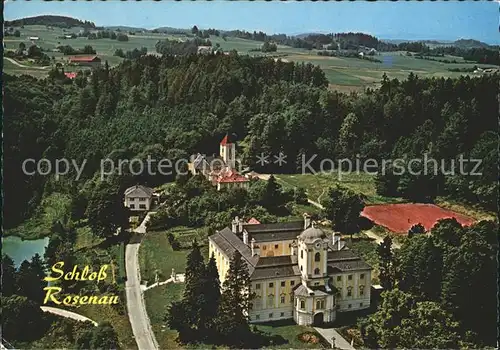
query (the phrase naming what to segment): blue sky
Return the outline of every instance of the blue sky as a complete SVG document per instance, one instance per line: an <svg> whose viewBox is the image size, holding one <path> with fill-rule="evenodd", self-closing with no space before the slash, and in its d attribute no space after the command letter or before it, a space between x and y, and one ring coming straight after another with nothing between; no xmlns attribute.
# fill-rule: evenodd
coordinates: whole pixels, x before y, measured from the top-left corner
<svg viewBox="0 0 500 350"><path fill-rule="evenodd" d="M245 1L231 2L221 0L208 2L204 1L159 2L111 1L102 2L94 1L61 2L57 1L43 2L39 0L27 1L20 0L14 1L6 0L4 14L6 20L45 14L65 15L91 21L100 26L125 25L137 27L152 28L163 26L186 28L196 24L200 28L261 30L267 33L277 33L298 34L308 32L331 32L360 31L387 39L412 39L455 40L461 38L471 38L493 44L500 44L499 24L499 3L486 1L446 2L402 2L366 2L362 1L350 2L264 2L260 1L252 2Z"/></svg>

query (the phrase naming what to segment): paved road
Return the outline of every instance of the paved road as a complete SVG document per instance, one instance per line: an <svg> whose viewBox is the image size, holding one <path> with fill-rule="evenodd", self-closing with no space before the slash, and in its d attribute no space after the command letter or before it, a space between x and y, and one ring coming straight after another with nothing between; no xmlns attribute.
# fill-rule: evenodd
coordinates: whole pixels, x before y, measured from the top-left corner
<svg viewBox="0 0 500 350"><path fill-rule="evenodd" d="M17 66L21 67L22 68L27 68L31 69L44 70L50 68L50 66L39 67L35 66L24 65L13 59L8 57L4 57L4 59L5 59Z"/></svg>
<svg viewBox="0 0 500 350"><path fill-rule="evenodd" d="M149 286L145 286L141 285L141 289L143 292L153 288L156 287L164 285L170 283L181 283L185 281L185 274L176 274L176 276L175 280L171 277L168 279L162 282L160 282L154 283Z"/></svg>
<svg viewBox="0 0 500 350"><path fill-rule="evenodd" d="M338 349L352 350L356 349L340 335L335 329L331 328L323 328L315 327L315 330L323 336L330 344L333 348L333 346ZM333 344L332 345L333 339L331 338L335 338L335 344Z"/></svg>
<svg viewBox="0 0 500 350"><path fill-rule="evenodd" d="M134 336L139 350L153 350L159 348L156 339L152 330L149 318L147 314L143 294L140 283L140 272L138 254L140 243L127 244L125 255L127 279L125 290L126 288L127 307L129 318ZM136 233L146 233L146 224L153 212L149 212L146 216L142 223L135 229Z"/></svg>
<svg viewBox="0 0 500 350"><path fill-rule="evenodd" d="M86 322L84 321L89 321L93 323L97 327L98 323L82 315L66 310L58 308L52 307L41 306L42 311L50 313L64 317L73 319L79 321Z"/></svg>
<svg viewBox="0 0 500 350"><path fill-rule="evenodd" d="M374 239L377 244L380 244L383 240L384 238L370 230L362 231L362 233L363 233L370 238ZM401 245L393 240L392 245L393 249L400 249L401 247Z"/></svg>

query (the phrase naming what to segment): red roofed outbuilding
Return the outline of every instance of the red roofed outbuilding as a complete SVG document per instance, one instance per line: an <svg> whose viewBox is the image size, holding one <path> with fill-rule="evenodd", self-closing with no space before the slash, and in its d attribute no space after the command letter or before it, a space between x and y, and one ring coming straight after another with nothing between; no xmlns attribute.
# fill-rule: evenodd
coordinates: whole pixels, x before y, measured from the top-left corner
<svg viewBox="0 0 500 350"><path fill-rule="evenodd" d="M78 65L82 66L97 67L101 65L101 60L98 56L94 55L90 56L73 56L69 57L69 63L77 64Z"/></svg>
<svg viewBox="0 0 500 350"><path fill-rule="evenodd" d="M255 218L253 217L249 220L248 220L247 224L260 224L262 223Z"/></svg>
<svg viewBox="0 0 500 350"><path fill-rule="evenodd" d="M65 72L64 74L67 78L72 79L76 78L77 74L76 72Z"/></svg>
<svg viewBox="0 0 500 350"><path fill-rule="evenodd" d="M217 185L217 189L220 190L223 188L247 188L250 180L244 176L237 173L236 170L232 169L218 176L215 181Z"/></svg>

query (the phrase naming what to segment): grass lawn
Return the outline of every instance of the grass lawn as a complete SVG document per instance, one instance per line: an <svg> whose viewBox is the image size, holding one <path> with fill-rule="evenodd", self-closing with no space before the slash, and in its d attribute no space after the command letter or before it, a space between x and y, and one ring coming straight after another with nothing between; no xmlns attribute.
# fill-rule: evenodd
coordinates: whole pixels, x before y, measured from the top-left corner
<svg viewBox="0 0 500 350"><path fill-rule="evenodd" d="M167 328L164 319L168 307L173 301L180 300L184 289L184 284L167 284L147 290L144 295L147 314L148 314L155 337L161 349L169 349L180 348L180 347L175 340L178 332Z"/></svg>
<svg viewBox="0 0 500 350"><path fill-rule="evenodd" d="M325 347L322 342L314 344L310 343L304 343L297 337L304 332L315 333L321 339L320 335L311 327L301 326L297 325L291 320L287 320L285 321L279 321L260 324L255 326L257 330L266 334L266 336L270 338L269 344L262 348L287 349L321 348Z"/></svg>
<svg viewBox="0 0 500 350"><path fill-rule="evenodd" d="M378 195L376 192L374 180L375 176L363 172L342 173L340 177L337 172L329 174L297 174L291 175L287 174L281 175L275 175L281 185L288 188L301 187L305 189L309 199L320 203L327 192L328 188L337 184L350 189L365 196L367 205L387 203L396 203L403 202L403 199L399 198L386 197Z"/></svg>
<svg viewBox="0 0 500 350"><path fill-rule="evenodd" d="M4 236L14 235L29 240L41 238L50 235L52 226L54 222L61 221L64 223L68 220L71 202L70 196L58 193L53 193L43 199L34 215L17 227L4 231Z"/></svg>
<svg viewBox="0 0 500 350"><path fill-rule="evenodd" d="M165 280L170 277L173 267L176 273L183 273L185 270L186 258L189 253L190 249L185 249L174 251L168 241L167 234L170 232L180 239L183 235L192 238L196 235L198 231L193 229L189 229L184 227L177 227L167 231L156 231L148 232L144 237L139 250L139 255L141 278L150 282L154 280L156 270L158 273L160 281ZM202 246L202 254L208 261L208 247L205 240L197 240Z"/></svg>
<svg viewBox="0 0 500 350"><path fill-rule="evenodd" d="M442 208L446 209L468 216L477 220L496 220L497 216L496 214L474 206L470 206L447 199L439 197L435 200L435 204Z"/></svg>
<svg viewBox="0 0 500 350"><path fill-rule="evenodd" d="M414 57L407 56L405 52L383 52L376 56L382 63L355 58L318 56L316 50L308 50L279 45L277 52L265 53L250 50L261 48L263 42L233 37L228 37L224 41L223 37L210 36L213 45L219 44L223 51L237 50L240 55L263 56L283 56L283 61L311 63L323 69L332 89L343 91L361 90L367 87L377 87L384 73L390 78L406 79L410 71L421 77L456 77L469 73L449 72L448 68L468 68L476 66L489 69L490 65L485 65L473 63L446 64L442 62L418 59ZM21 42L28 46L30 45L29 36L37 36L41 39L36 43L46 52L49 57L55 57L55 62L63 62L66 58L61 53L52 51L59 45L69 45L76 49L82 48L86 45L91 45L103 61L107 61L111 66L119 64L123 59L114 55L115 50L119 48L125 51L146 47L149 53L156 54L155 45L158 40L173 39L184 41L190 38L183 34L145 33L128 34L129 40L125 42L108 39L89 40L83 37L72 39L60 39L59 37L71 33L78 33L81 28L75 27L70 29L54 28L50 29L40 25L20 27L21 37L7 37L4 41L6 50L16 50ZM45 77L48 71L31 68L17 67L4 60L4 70L11 74L28 74L40 77ZM450 56L445 58L462 62L463 58ZM74 71L73 67L67 66L65 71Z"/></svg>

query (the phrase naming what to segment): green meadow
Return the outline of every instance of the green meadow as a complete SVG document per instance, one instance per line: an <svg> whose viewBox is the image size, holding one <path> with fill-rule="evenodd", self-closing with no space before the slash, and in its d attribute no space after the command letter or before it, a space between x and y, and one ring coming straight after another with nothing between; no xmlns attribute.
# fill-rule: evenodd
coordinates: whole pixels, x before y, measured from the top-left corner
<svg viewBox="0 0 500 350"><path fill-rule="evenodd" d="M262 42L232 37L223 38L212 36L210 39L213 45L219 44L223 51L237 50L241 54L246 54L254 56L270 55L274 57L278 56L284 61L311 63L319 66L323 69L332 89L337 89L344 91L361 90L366 87L377 87L384 73L390 78L405 79L411 71L421 77L457 77L466 73L452 72L448 71L449 68L469 68L475 66L486 68L491 66L469 63L446 64L442 62L418 59L407 55L403 52L382 53L375 56L381 63L355 58L318 56L316 50L308 50L279 45L277 52L266 54L250 50L261 48ZM148 53L155 54L155 45L158 40L168 39L188 40L187 36L182 34L174 35L148 32L144 33L137 32L133 35L128 34L129 40L125 42L108 39L89 40L86 38L62 39L58 37L73 33L78 33L82 28L76 27L70 29L54 28L38 25L17 28L21 31L21 37L4 37L5 50L16 50L22 41L28 46L30 36L36 36L41 39L36 43L45 50L49 57L55 57L55 62L64 62L64 57L62 53L51 51L60 45L69 45L76 49L82 48L86 45L91 45L103 61L107 61L110 66L119 64L123 59L113 55L116 49L127 51L146 46ZM4 71L11 74L30 74L40 78L46 76L48 70L42 70L35 67L20 67L4 58ZM464 61L460 57L444 57L451 60ZM77 70L75 67L68 67L67 71ZM22 65L29 66L27 62L23 60Z"/></svg>

